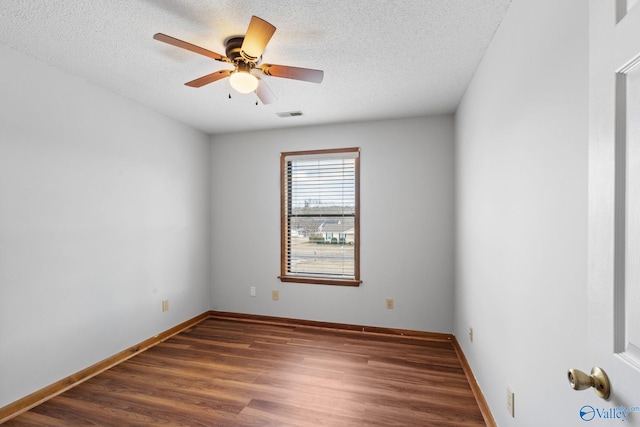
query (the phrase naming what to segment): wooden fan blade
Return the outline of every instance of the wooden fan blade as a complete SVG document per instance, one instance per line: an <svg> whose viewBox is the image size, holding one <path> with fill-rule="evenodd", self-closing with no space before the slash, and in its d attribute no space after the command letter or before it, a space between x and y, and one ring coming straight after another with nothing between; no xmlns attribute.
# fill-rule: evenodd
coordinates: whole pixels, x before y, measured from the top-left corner
<svg viewBox="0 0 640 427"><path fill-rule="evenodd" d="M262 103L266 105L275 102L277 99L267 84L263 80L259 79L259 84L256 90L256 94Z"/></svg>
<svg viewBox="0 0 640 427"><path fill-rule="evenodd" d="M175 38L161 33L158 33L153 36L153 38L159 41L200 54L218 61L225 62L231 62L229 58L212 51L206 49L181 40Z"/></svg>
<svg viewBox="0 0 640 427"><path fill-rule="evenodd" d="M266 75L277 77L286 78L317 83L321 83L323 79L324 73L322 70L309 69L305 68L287 66L270 64L263 64L257 68L262 71Z"/></svg>
<svg viewBox="0 0 640 427"><path fill-rule="evenodd" d="M259 59L268 43L277 28L263 19L253 16L252 17L241 47L241 52L242 57L251 62L255 62Z"/></svg>
<svg viewBox="0 0 640 427"><path fill-rule="evenodd" d="M195 87L197 88L224 78L229 77L233 70L221 70L204 76L189 82L185 83L186 86Z"/></svg>

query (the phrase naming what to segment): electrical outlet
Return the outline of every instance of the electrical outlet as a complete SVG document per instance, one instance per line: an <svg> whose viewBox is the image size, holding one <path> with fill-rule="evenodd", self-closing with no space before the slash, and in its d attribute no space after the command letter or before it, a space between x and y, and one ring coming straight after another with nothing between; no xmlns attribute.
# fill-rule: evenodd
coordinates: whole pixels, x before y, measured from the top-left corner
<svg viewBox="0 0 640 427"><path fill-rule="evenodd" d="M386 301L386 308L389 309L393 309L394 307L394 300L391 298L387 298Z"/></svg>
<svg viewBox="0 0 640 427"><path fill-rule="evenodd" d="M256 295L256 287L250 287L250 296L255 297Z"/></svg>
<svg viewBox="0 0 640 427"><path fill-rule="evenodd" d="M508 412L513 418L515 417L514 398L514 393L508 385L507 387L507 408Z"/></svg>
<svg viewBox="0 0 640 427"><path fill-rule="evenodd" d="M471 327L469 327L469 338L470 342L474 343L473 342L473 328Z"/></svg>
<svg viewBox="0 0 640 427"><path fill-rule="evenodd" d="M279 291L277 290L273 290L272 293L272 300L274 301L278 301L279 299Z"/></svg>
<svg viewBox="0 0 640 427"><path fill-rule="evenodd" d="M165 312L169 310L169 300L163 300L162 303L162 311Z"/></svg>

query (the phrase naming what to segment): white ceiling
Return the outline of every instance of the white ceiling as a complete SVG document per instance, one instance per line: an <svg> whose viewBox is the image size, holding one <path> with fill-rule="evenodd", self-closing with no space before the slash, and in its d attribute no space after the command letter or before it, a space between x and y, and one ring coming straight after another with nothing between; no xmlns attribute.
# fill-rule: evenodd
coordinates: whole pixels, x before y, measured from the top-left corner
<svg viewBox="0 0 640 427"><path fill-rule="evenodd" d="M304 125L418 116L454 112L511 0L181 0L8 0L0 2L0 43L10 47L210 134ZM197 89L185 86L185 82L230 66L152 39L154 33L161 32L225 55L223 41L230 36L244 34L252 15L259 16L278 28L263 54L263 62L325 70L324 81L320 84L270 77L263 77L278 99L274 104L256 106L254 94L229 96L228 78ZM280 118L276 112L303 111L302 117Z"/></svg>

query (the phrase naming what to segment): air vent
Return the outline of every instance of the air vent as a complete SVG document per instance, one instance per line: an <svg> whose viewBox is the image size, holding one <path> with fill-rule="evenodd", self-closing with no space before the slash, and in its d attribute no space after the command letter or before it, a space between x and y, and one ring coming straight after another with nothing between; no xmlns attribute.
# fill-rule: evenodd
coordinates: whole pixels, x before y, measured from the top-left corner
<svg viewBox="0 0 640 427"><path fill-rule="evenodd" d="M279 117L283 118L288 117L296 117L301 116L304 114L300 111L293 111L289 112L282 112L276 113Z"/></svg>

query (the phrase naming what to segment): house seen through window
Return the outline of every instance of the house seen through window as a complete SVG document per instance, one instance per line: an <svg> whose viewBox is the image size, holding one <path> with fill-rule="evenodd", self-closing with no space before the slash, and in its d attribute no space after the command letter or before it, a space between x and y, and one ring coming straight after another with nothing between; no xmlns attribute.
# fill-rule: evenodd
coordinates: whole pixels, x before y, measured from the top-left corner
<svg viewBox="0 0 640 427"><path fill-rule="evenodd" d="M359 264L359 148L354 148L290 152L281 153L281 234L281 280L293 282L356 286L360 284Z"/></svg>

